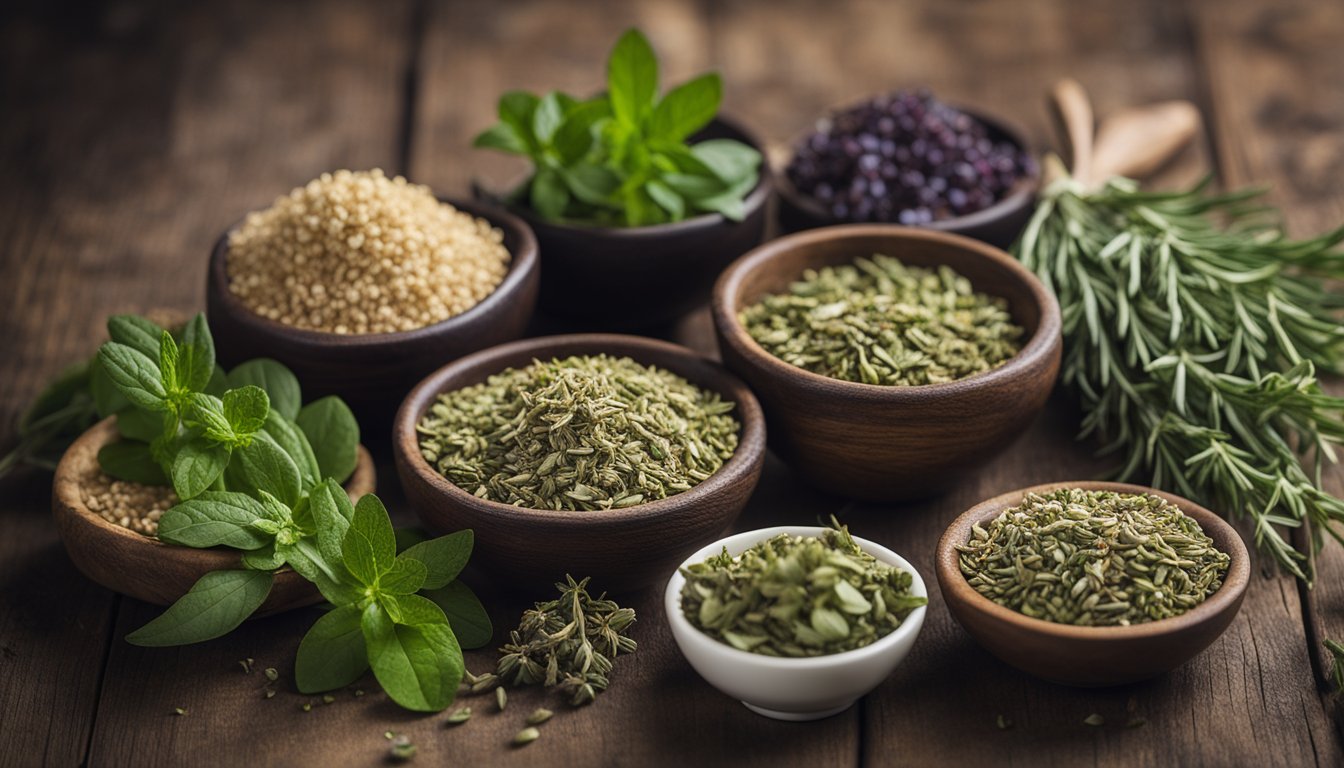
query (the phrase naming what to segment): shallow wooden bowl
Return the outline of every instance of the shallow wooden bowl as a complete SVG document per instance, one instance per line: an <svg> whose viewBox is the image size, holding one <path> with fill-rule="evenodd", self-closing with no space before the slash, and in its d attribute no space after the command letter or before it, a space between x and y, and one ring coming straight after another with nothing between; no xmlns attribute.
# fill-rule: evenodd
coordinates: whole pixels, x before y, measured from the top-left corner
<svg viewBox="0 0 1344 768"><path fill-rule="evenodd" d="M238 552L224 548L200 549L170 545L107 521L85 506L80 493L81 484L98 472L97 453L104 445L119 439L113 416L94 425L73 443L62 458L54 475L53 512L60 534L71 560L88 578L109 589L152 604L169 605L186 593L196 581L210 571L242 567ZM292 570L284 569L277 574L269 596L255 615L264 616L318 603L322 599L316 588ZM375 491L375 468L369 453L360 445L356 470L344 486L353 500Z"/></svg>
<svg viewBox="0 0 1344 768"><path fill-rule="evenodd" d="M291 327L252 312L230 289L226 265L229 229L215 243L208 272L207 313L221 363L231 366L257 357L273 358L290 367L304 386L305 401L329 394L341 395L357 416L363 428L380 442L401 398L420 379L442 364L469 353L522 336L535 306L539 280L538 245L529 225L504 210L480 203L440 197L441 201L489 222L504 233L504 244L513 257L508 272L496 290L468 311L438 323L418 329L391 333L345 335Z"/></svg>
<svg viewBox="0 0 1344 768"><path fill-rule="evenodd" d="M764 244L730 266L717 283L711 310L721 355L727 367L745 379L761 401L768 421L771 446L805 481L842 497L889 502L926 497L945 489L1017 438L1044 405L1058 374L1062 346L1060 312L1056 300L1029 271L1003 251L975 240L942 232L882 224L834 226L795 234ZM783 292L808 269L846 263L875 254L885 254L913 266L947 265L971 281L975 290L1006 299L1013 319L1027 331L1023 350L999 368L952 383L902 387L869 385L832 379L789 364L761 348L739 321L739 312L768 294Z"/></svg>
<svg viewBox="0 0 1344 768"><path fill-rule="evenodd" d="M918 226L923 228L963 235L1006 249L1028 223L1034 211L1036 198L1040 185L1040 171L1022 130L1010 121L973 109L957 106L960 110L986 126L991 137L997 141L1007 140L1023 150L1028 162L1027 173L993 205L971 213ZM785 163L776 174L776 187L779 197L779 219L781 228L785 233L851 222L835 217L822 203L799 191L785 172L795 153L791 150L812 131L795 139Z"/></svg>
<svg viewBox="0 0 1344 768"><path fill-rule="evenodd" d="M719 116L691 140L732 138L763 152L759 181L743 202L747 213L741 222L730 221L719 214L701 214L679 222L631 228L559 223L542 219L526 207L510 208L531 226L540 244L544 263L539 304L549 314L598 331L630 331L660 327L708 301L714 281L725 266L763 240L772 179L762 143L742 125ZM478 186L477 196L493 196Z"/></svg>
<svg viewBox="0 0 1344 768"><path fill-rule="evenodd" d="M511 343L480 352L444 367L420 383L405 400L394 424L393 446L396 468L409 501L426 526L440 533L472 528L476 543L473 560L482 563L494 578L520 586L546 587L570 573L577 578L591 576L597 591L628 592L666 578L687 555L721 535L742 510L758 481L765 454L765 427L761 409L748 387L723 368L685 348L665 342L633 336L592 334L545 337ZM588 511L535 510L481 499L447 480L423 459L415 427L441 393L477 383L507 368L527 366L534 360L597 353L627 356L643 364L664 368L737 404L733 414L742 425L734 455L711 477L679 495L623 509Z"/></svg>
<svg viewBox="0 0 1344 768"><path fill-rule="evenodd" d="M1003 661L1034 676L1062 684L1087 687L1119 685L1151 678L1176 668L1204 650L1226 630L1240 609L1249 580L1250 568L1248 552L1239 534L1216 514L1184 498L1142 486L1102 482L1060 482L1013 491L982 502L958 517L948 528L938 543L935 566L941 591L951 614L981 645ZM1186 515L1195 519L1217 548L1230 556L1229 568L1221 588L1201 604L1180 616L1126 627L1086 627L1058 624L1022 615L979 594L967 582L960 570L957 547L970 539L972 525L987 521L1021 502L1026 493L1062 488L1156 494L1181 508Z"/></svg>

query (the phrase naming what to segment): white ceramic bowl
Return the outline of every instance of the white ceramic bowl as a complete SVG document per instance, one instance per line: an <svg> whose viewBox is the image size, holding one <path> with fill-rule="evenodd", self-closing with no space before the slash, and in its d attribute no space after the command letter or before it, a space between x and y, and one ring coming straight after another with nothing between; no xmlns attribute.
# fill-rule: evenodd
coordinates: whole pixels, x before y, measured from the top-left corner
<svg viewBox="0 0 1344 768"><path fill-rule="evenodd" d="M817 536L826 529L818 527L785 526L761 529L731 536L706 546L689 557L669 580L665 593L665 610L675 641L694 669L715 688L737 699L754 712L775 719L795 721L815 720L838 714L883 682L910 651L923 623L927 606L916 608L896 630L871 645L842 653L807 658L779 658L738 650L698 630L684 617L679 600L685 581L680 569L701 561L725 549L735 556L754 544L782 533L799 536ZM911 594L927 598L925 583L914 567L897 554L868 540L854 537L856 543L875 558L912 574Z"/></svg>

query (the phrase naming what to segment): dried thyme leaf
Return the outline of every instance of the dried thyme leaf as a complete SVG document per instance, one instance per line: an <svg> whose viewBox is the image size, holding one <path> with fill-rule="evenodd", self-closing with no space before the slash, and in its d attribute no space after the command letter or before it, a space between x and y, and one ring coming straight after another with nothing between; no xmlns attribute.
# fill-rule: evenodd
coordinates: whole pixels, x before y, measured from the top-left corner
<svg viewBox="0 0 1344 768"><path fill-rule="evenodd" d="M969 280L944 265L935 270L904 266L897 258L878 255L857 259L851 264L806 271L784 294L769 295L740 313L740 320L750 335L766 350L787 363L830 378L876 385L907 386L950 382L997 368L1020 351L1024 330L1013 323L1005 300L974 292Z"/></svg>
<svg viewBox="0 0 1344 768"><path fill-rule="evenodd" d="M500 687L495 690L498 710L502 712L505 710L507 703L507 691L502 687Z"/></svg>

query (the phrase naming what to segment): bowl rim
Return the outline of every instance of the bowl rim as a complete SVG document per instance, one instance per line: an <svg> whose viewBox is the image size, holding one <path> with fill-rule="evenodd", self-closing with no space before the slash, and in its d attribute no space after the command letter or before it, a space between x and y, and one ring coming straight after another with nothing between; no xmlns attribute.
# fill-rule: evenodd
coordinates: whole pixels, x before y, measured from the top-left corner
<svg viewBox="0 0 1344 768"><path fill-rule="evenodd" d="M442 366L420 381L404 398L393 421L392 447L396 465L409 471L438 494L458 506L472 509L475 513L508 518L521 522L621 525L654 519L676 512L725 491L749 476L765 457L765 419L760 404L746 384L720 364L684 346L645 337L624 334L582 333L525 338L478 351ZM417 426L421 418L444 388L444 382L466 369L490 363L495 374L509 367L498 360L528 351L533 358L543 359L560 347L577 347L563 354L607 354L628 357L647 366L640 355L656 350L680 362L707 366L722 387L692 381L696 386L715 392L736 404L734 414L740 425L738 444L732 455L712 475L686 491L665 498L624 508L598 511L536 509L482 499L450 481L427 463L420 451ZM661 368L691 380L674 367L659 364Z"/></svg>
<svg viewBox="0 0 1344 768"><path fill-rule="evenodd" d="M938 231L959 232L992 224L1006 217L1015 210L1024 206L1029 206L1041 188L1041 170L1025 132L1017 122L956 101L943 103L998 131L1019 148L1028 162L1027 173L1020 177L1008 191L991 205L968 214L917 225ZM816 123L837 113L863 105L874 97L853 100L827 109L813 123L813 127L795 135L787 143L787 158L775 175L775 186L782 200L807 214L817 221L830 225L861 223L839 218L827 211L813 198L797 189L788 176L788 168L796 157L799 142L816 132Z"/></svg>
<svg viewBox="0 0 1344 768"><path fill-rule="evenodd" d="M881 404L918 403L970 393L984 386L1009 383L1026 370L1045 363L1062 342L1062 319L1057 299L1032 272L1001 249L966 236L943 231L892 224L844 224L801 231L763 243L735 260L717 279L711 298L712 315L721 338L734 347L735 351L776 378L796 378L837 397L854 398ZM1026 287L1041 317L1033 334L1016 354L996 368L950 382L918 385L879 385L835 379L785 362L762 347L740 322L736 298L743 280L786 254L821 242L854 240L875 237L897 242L919 240L965 251L1004 269Z"/></svg>
<svg viewBox="0 0 1344 768"><path fill-rule="evenodd" d="M935 555L935 569L946 604L957 603L1028 633L1051 636L1058 639L1095 643L1147 639L1171 635L1212 620L1229 610L1235 610L1244 596L1250 577L1250 558L1244 542L1235 528L1211 511L1183 497L1150 487L1127 483L1096 481L1064 481L1041 484L1000 494L975 505L955 519L940 537ZM955 547L967 539L972 524L985 521L1021 501L1025 494L1056 490L1061 488L1153 494L1177 506L1187 515L1196 520L1207 535L1226 543L1230 562L1221 587L1204 601L1180 615L1127 626L1080 626L1056 623L1028 616L994 602L971 587L961 572Z"/></svg>
<svg viewBox="0 0 1344 768"><path fill-rule="evenodd" d="M783 533L798 536L815 536L828 529L820 526L785 525L756 529L727 536L701 548L684 560L672 574L664 591L664 607L670 624L674 624L696 639L691 641L711 653L720 653L733 661L756 664L771 670L812 670L854 663L861 663L875 656L880 656L911 635L917 635L921 628L928 609L928 603L912 610L895 630L866 646L837 653L807 657L775 657L737 649L699 630L683 614L680 607L680 593L686 582L682 569L717 553L726 547L735 555L756 544ZM913 564L895 552L875 542L851 534L855 542L866 552L881 561L910 573L912 577L911 594L928 599L927 585ZM674 633L680 647L680 633Z"/></svg>
<svg viewBox="0 0 1344 768"><path fill-rule="evenodd" d="M519 206L509 206L503 203L499 193L490 191L478 180L473 180L471 186L478 199L493 201L493 205L524 221L530 226L577 232L608 238L638 241L685 234L724 225L733 226L743 223L729 220L720 213L703 213L679 221L633 227L618 227L568 221L554 222L541 219L532 210ZM743 200L745 212L744 220L766 205L772 190L776 188L779 177L770 163L766 146L757 134L735 117L719 111L706 127L718 123L746 138L745 143L761 155L757 183ZM510 187L517 186L515 181Z"/></svg>
<svg viewBox="0 0 1344 768"><path fill-rule="evenodd" d="M508 307L519 290L538 269L539 247L535 234L526 221L501 207L488 202L435 194L438 201L479 219L484 219L504 233L506 240L511 235L519 240L517 251L511 251L509 268L495 289L466 311L429 325L409 330L380 333L341 334L288 325L261 315L245 304L231 289L227 266L229 236L253 213L265 209L256 209L240 218L222 232L211 249L208 267L208 290L219 303L220 309L253 332L270 336L280 336L314 347L347 350L354 348L375 348L412 343L458 332L489 314Z"/></svg>

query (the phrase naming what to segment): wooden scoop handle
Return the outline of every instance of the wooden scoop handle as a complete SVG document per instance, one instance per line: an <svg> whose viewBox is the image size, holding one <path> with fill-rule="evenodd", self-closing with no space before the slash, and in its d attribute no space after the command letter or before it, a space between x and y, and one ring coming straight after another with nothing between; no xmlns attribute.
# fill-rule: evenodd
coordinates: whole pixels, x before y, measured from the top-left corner
<svg viewBox="0 0 1344 768"><path fill-rule="evenodd" d="M1196 106L1189 101L1177 100L1118 111L1102 121L1095 137L1090 178L1098 183L1115 176L1139 179L1149 177L1191 143L1200 130L1200 115Z"/></svg>

